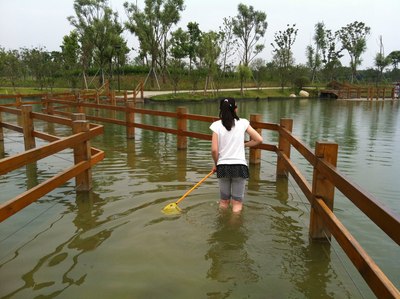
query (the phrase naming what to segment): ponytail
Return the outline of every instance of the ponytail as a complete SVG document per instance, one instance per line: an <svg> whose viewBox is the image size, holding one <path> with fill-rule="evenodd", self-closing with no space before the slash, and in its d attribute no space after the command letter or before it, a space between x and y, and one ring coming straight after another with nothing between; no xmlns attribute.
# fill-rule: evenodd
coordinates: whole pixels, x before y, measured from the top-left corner
<svg viewBox="0 0 400 299"><path fill-rule="evenodd" d="M221 120L224 127L230 132L231 128L235 125L235 119L239 121L239 118L236 113L235 110L237 107L233 98L227 98L220 101L220 111L219 116Z"/></svg>

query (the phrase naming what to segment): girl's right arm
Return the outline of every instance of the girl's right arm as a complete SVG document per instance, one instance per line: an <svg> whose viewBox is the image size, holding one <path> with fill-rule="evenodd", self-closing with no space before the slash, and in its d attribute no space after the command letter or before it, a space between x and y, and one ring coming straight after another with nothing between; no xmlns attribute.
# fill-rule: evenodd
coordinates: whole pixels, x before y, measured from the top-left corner
<svg viewBox="0 0 400 299"><path fill-rule="evenodd" d="M219 153L218 144L218 134L214 132L213 131L212 137L212 141L211 152L214 163L213 169L211 169L215 172L216 171L216 167L218 160Z"/></svg>

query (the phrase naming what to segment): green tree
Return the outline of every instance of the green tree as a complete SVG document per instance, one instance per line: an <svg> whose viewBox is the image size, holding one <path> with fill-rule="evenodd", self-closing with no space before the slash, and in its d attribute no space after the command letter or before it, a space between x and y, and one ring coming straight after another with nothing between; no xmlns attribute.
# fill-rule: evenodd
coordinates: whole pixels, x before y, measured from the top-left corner
<svg viewBox="0 0 400 299"><path fill-rule="evenodd" d="M179 28L174 32L172 32L170 42L170 54L171 58L169 64L169 68L174 88L175 94L178 88L178 84L184 71L185 64L183 59L189 56L189 34L182 29L183 28Z"/></svg>
<svg viewBox="0 0 400 299"><path fill-rule="evenodd" d="M16 86L18 81L21 77L22 73L22 64L20 54L17 50L11 50L5 51L5 48L0 48L0 76L8 79L12 85L14 91L16 91Z"/></svg>
<svg viewBox="0 0 400 299"><path fill-rule="evenodd" d="M292 47L296 40L298 29L295 28L296 24L293 24L291 27L288 23L285 31L279 31L274 34L274 43L271 43L273 50L274 55L273 58L278 74L282 91L290 77L290 70L294 64L294 60L292 51Z"/></svg>
<svg viewBox="0 0 400 299"><path fill-rule="evenodd" d="M50 88L51 92L53 89L57 78L63 77L62 76L62 53L58 51L54 51L50 52L45 52L44 55L44 66L45 78L46 86Z"/></svg>
<svg viewBox="0 0 400 299"><path fill-rule="evenodd" d="M357 68L362 62L361 56L366 50L366 39L370 32L370 27L368 27L362 22L356 21L341 28L337 33L342 45L342 49L346 49L350 57L350 67L352 71L352 75L351 80L353 82L356 75Z"/></svg>
<svg viewBox="0 0 400 299"><path fill-rule="evenodd" d="M92 62L100 69L100 82L104 85L106 72L107 72L110 80L112 77L112 63L113 59L116 55L116 48L127 50L126 42L121 35L124 30L118 19L118 13L114 12L109 6L107 0L75 0L74 7L76 17L72 16L67 18L76 29L81 44L84 63L83 64L85 68Z"/></svg>
<svg viewBox="0 0 400 299"><path fill-rule="evenodd" d="M252 59L258 55L264 48L264 44L259 41L265 34L268 24L266 21L266 14L261 11L256 11L253 6L248 6L242 3L238 5L238 15L232 19L233 25L233 31L234 35L238 38L240 47L239 50L241 58L241 61L244 66L248 66Z"/></svg>
<svg viewBox="0 0 400 299"><path fill-rule="evenodd" d="M233 21L231 17L223 19L223 26L219 28L219 33L221 37L220 41L221 54L221 58L220 62L223 76L224 76L229 66L232 66L232 63L229 62L229 59L233 57L237 52L238 48L238 44L233 32Z"/></svg>
<svg viewBox="0 0 400 299"><path fill-rule="evenodd" d="M392 64L395 70L399 69L398 68L398 64L400 63L400 51L392 51L388 56L390 57L391 61Z"/></svg>
<svg viewBox="0 0 400 299"><path fill-rule="evenodd" d="M244 82L250 78L252 77L252 72L250 68L250 67L240 64L237 66L237 70L240 80L240 86L241 96L244 96Z"/></svg>
<svg viewBox="0 0 400 299"><path fill-rule="evenodd" d="M194 63L196 63L196 59L198 51L198 47L200 42L202 32L199 28L199 24L195 22L189 22L187 26L188 32L187 30L188 38L188 46L189 66L189 73L192 69L193 62Z"/></svg>
<svg viewBox="0 0 400 299"><path fill-rule="evenodd" d="M151 68L150 70L152 86L154 86L154 79L156 79L156 68L159 64L163 70L164 69L167 57L167 37L172 25L176 24L180 19L180 13L183 9L183 0L159 0L155 1L151 0L145 0L145 8L142 12L136 4L125 2L124 5L129 20L124 24L131 33L136 35L140 44L140 56L145 57L150 56L151 62Z"/></svg>
<svg viewBox="0 0 400 299"><path fill-rule="evenodd" d="M326 34L324 22L320 22L315 25L315 30L314 34L313 39L315 43L315 49L310 44L306 50L307 60L307 64L311 70L311 82L315 81L317 73L320 69L322 65L322 53L323 49L326 49Z"/></svg>
<svg viewBox="0 0 400 299"><path fill-rule="evenodd" d="M337 41L338 37L336 32L334 33L330 30L326 29L324 23L320 22L321 23L317 23L314 38L316 44L316 48L320 49L321 55L322 70L326 80L330 81L336 77L338 70L341 66L340 59L343 55L342 53L343 49L338 49Z"/></svg>
<svg viewBox="0 0 400 299"><path fill-rule="evenodd" d="M253 78L256 84L258 89L261 87L263 78L265 77L266 71L266 64L265 60L260 58L255 58L250 64L250 69L253 76Z"/></svg>
<svg viewBox="0 0 400 299"><path fill-rule="evenodd" d="M32 49L22 48L22 60L26 65L28 69L30 74L35 80L38 84L41 90L45 87L46 79L46 62L48 59L48 54L45 50L45 48L40 47L36 47Z"/></svg>
<svg viewBox="0 0 400 299"><path fill-rule="evenodd" d="M381 81L382 81L383 77L383 72L386 67L390 65L392 61L390 56L385 56L384 53L384 48L382 38L382 36L380 36L380 52L376 54L374 61L377 68L378 74L379 72L379 76L378 80Z"/></svg>
<svg viewBox="0 0 400 299"><path fill-rule="evenodd" d="M67 79L71 88L76 88L78 83L78 77L80 69L79 60L79 53L80 49L78 37L78 33L75 31L71 31L69 35L64 36L62 46L61 45L62 51L62 64L64 72L64 75Z"/></svg>
<svg viewBox="0 0 400 299"><path fill-rule="evenodd" d="M200 62L200 66L205 69L207 73L204 91L206 93L210 85L212 89L215 89L214 81L214 77L218 74L218 60L221 50L219 46L220 35L214 31L210 31L202 34L200 42L198 51Z"/></svg>

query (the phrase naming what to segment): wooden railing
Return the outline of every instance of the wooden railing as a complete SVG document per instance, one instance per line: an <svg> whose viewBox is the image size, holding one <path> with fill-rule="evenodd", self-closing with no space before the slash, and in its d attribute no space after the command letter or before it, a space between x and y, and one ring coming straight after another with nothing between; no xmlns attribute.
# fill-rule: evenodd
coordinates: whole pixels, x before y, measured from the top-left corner
<svg viewBox="0 0 400 299"><path fill-rule="evenodd" d="M400 298L400 292L335 215L333 209L335 188L339 190L363 213L396 243L400 245L400 217L383 206L378 200L353 183L336 169L338 145L333 143L317 142L314 152L292 134L293 120L283 118L279 124L261 122L261 116L256 114L250 116L250 123L257 131L268 130L275 131L279 136L278 144L262 144L250 150L250 163L260 163L261 149L277 153L277 165L276 172L277 176L292 176L311 204L311 208L309 235L314 240L324 239L334 237L372 290L380 298ZM188 114L185 107L178 108L176 112L155 111L135 108L134 102L128 101L125 106L103 105L89 103L65 101L58 99L47 99L43 104L50 112L69 116L71 113L58 110L68 104L79 112L86 112L87 119L101 122L110 123L126 126L127 138L134 138L136 128L174 134L177 135L177 148L182 149L187 148L187 137L211 140L211 134L187 131L187 120L211 123L216 117ZM135 114L160 116L177 119L177 128L160 127L143 123L135 122ZM300 153L313 169L312 181L310 183L290 158L292 148ZM124 112L125 120L100 117L93 115L89 115L89 110L84 108L101 109Z"/></svg>
<svg viewBox="0 0 400 299"><path fill-rule="evenodd" d="M395 87L377 86L368 86L362 87L349 84L345 83L341 83L336 81L334 81L329 84L329 89L321 90L320 93L322 95L335 95L339 99L351 99L358 98L356 99L364 98L368 100L389 99L395 99Z"/></svg>
<svg viewBox="0 0 400 299"><path fill-rule="evenodd" d="M92 125L84 119L84 115L80 114L75 114L72 119L68 119L44 114L40 113L32 112L32 106L21 106L21 110L17 109L0 106L0 143L4 138L3 127L23 134L24 138L25 151L23 152L0 160L0 176L14 170L52 155L69 148L73 149L74 162L72 166L23 193L11 199L4 203L0 203L0 223L6 219L53 190L75 177L77 191L85 191L90 190L92 186L91 173L91 167L100 161L104 158L104 152L95 148L90 147L90 139L104 132L101 125ZM61 138L42 132L34 130L34 120L40 120L72 127L72 136ZM2 121L2 113L8 113L18 115L22 121L22 126L16 125ZM39 138L50 142L49 144L36 148L35 138Z"/></svg>

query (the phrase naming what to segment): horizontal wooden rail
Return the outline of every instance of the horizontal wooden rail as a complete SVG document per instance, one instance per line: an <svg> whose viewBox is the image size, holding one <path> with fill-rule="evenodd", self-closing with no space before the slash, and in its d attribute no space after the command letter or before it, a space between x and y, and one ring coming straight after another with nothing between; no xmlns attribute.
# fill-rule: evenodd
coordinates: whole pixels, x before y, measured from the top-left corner
<svg viewBox="0 0 400 299"><path fill-rule="evenodd" d="M0 127L6 128L20 133L23 133L23 130L21 126L14 125L6 122L2 122L4 123L0 123Z"/></svg>
<svg viewBox="0 0 400 299"><path fill-rule="evenodd" d="M27 191L8 201L4 203L0 204L0 223L6 219L24 208L50 192L71 179L75 177L79 174L88 169L100 161L104 158L104 152L100 152L92 157L90 161L84 161L76 164L66 170L43 182L34 187Z"/></svg>
<svg viewBox="0 0 400 299"><path fill-rule="evenodd" d="M76 134L56 141L51 144L29 150L22 153L5 158L0 160L0 175L4 174L19 168L27 164L35 162L48 156L56 153L66 148L71 148L77 144L90 139L94 137L103 133L103 127L96 127L98 128L92 129L88 132Z"/></svg>
<svg viewBox="0 0 400 299"><path fill-rule="evenodd" d="M13 108L6 107L2 106L0 106L0 112L4 112L17 115L21 115L21 110Z"/></svg>
<svg viewBox="0 0 400 299"><path fill-rule="evenodd" d="M4 112L19 115L28 118L22 120L23 126L18 126L0 121L0 127L23 133L25 141L27 134L31 135L30 138L40 138L51 143L38 148L32 148L21 153L0 160L0 175L4 174L64 150L70 148L74 150L74 165L66 170L43 182L12 199L4 203L0 203L0 222L1 222L69 180L75 177L77 183L80 182L79 187L77 184L77 190L87 190L92 185L90 181L91 177L90 170L93 165L104 159L104 152L94 148L85 146L89 140L98 135L103 133L103 127L99 125L91 125L87 122L82 120L74 122L70 119L63 118L32 112L31 107L25 106L21 106L23 113L18 109L7 108L0 105L0 113ZM75 134L71 136L62 138L42 132L36 131L31 126L30 131L26 132L27 127L24 122L32 122L33 119L56 123L72 127ZM82 119L80 114L74 118Z"/></svg>
<svg viewBox="0 0 400 299"><path fill-rule="evenodd" d="M41 120L47 122L55 123L68 126L71 127L72 125L72 120L67 118L62 118L58 116L54 116L46 114L34 112L32 112L31 115L34 119Z"/></svg>
<svg viewBox="0 0 400 299"><path fill-rule="evenodd" d="M368 193L357 186L342 174L338 172L335 168L321 160L319 160L315 167L322 172L335 186L378 226L393 240L400 245L400 218L385 207L371 194Z"/></svg>
<svg viewBox="0 0 400 299"><path fill-rule="evenodd" d="M313 205L321 216L338 242L349 257L353 264L358 270L372 290L379 298L400 298L400 292L386 276L372 259L338 219L321 198L316 198Z"/></svg>
<svg viewBox="0 0 400 299"><path fill-rule="evenodd" d="M292 161L292 160L287 157L283 152L279 151L277 151L277 153L283 160L290 173L302 191L303 193L309 201L311 203L314 197L312 192L312 188L311 185L298 169Z"/></svg>

